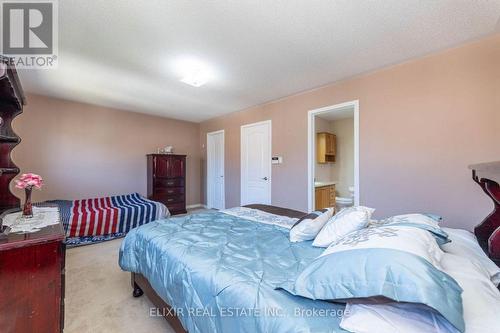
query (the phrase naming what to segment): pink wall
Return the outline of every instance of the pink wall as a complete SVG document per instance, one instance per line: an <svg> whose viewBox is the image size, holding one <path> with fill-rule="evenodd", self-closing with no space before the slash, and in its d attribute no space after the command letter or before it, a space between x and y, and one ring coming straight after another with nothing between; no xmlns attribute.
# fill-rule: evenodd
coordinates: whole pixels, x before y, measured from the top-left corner
<svg viewBox="0 0 500 333"><path fill-rule="evenodd" d="M94 106L30 94L27 98L28 103L23 113L14 121L14 129L22 139L21 144L14 149L12 156L15 163L21 168L22 172L34 172L43 176L47 184L42 191L35 191L34 200L57 199L75 199L137 192L146 195L146 153L156 152L156 148L173 145L176 153L187 153L187 204L198 204L200 196L200 165L199 124ZM20 197L25 196L16 190L16 194Z"/></svg>
<svg viewBox="0 0 500 333"><path fill-rule="evenodd" d="M226 205L230 207L240 204L240 125L271 119L273 126L273 155L282 155L285 163L273 166L272 179L272 204L303 210L307 210L307 110L358 99L360 103L360 189L361 203L377 208L377 217L406 212L427 211L443 214L447 225L472 229L489 211L492 205L472 181L467 164L500 159L500 34L481 41L344 81L207 121L201 124L200 139L204 146L202 153L206 160L206 132L225 129L226 187ZM203 187L201 200L205 202L205 191Z"/></svg>
<svg viewBox="0 0 500 333"><path fill-rule="evenodd" d="M307 112L312 109L356 99L360 101L360 168L361 203L377 208L377 217L412 211L431 211L444 215L447 224L470 229L489 212L492 205L470 178L467 164L500 159L500 34L487 39L424 58L306 92L197 124L71 102L30 94L24 113L15 120L14 127L23 140L13 153L13 158L23 171L32 171L43 175L48 183L42 192L36 192L34 199L77 198L146 191L146 153L155 151L157 146L174 145L178 153L188 153L188 204L205 203L206 132L226 129L226 203L228 207L238 205L240 193L240 125L271 119L273 124L273 154L284 156L284 164L272 166L272 204L303 210L307 210Z"/></svg>

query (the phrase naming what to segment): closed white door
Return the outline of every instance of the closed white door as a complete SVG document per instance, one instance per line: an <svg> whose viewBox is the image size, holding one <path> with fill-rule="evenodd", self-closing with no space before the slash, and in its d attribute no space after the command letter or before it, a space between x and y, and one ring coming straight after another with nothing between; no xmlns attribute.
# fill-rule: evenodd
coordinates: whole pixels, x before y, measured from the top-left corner
<svg viewBox="0 0 500 333"><path fill-rule="evenodd" d="M241 205L254 204L271 204L271 120L242 126L241 129Z"/></svg>
<svg viewBox="0 0 500 333"><path fill-rule="evenodd" d="M207 204L209 208L221 209L225 209L225 192L224 169L224 130L220 131L214 132L207 134Z"/></svg>

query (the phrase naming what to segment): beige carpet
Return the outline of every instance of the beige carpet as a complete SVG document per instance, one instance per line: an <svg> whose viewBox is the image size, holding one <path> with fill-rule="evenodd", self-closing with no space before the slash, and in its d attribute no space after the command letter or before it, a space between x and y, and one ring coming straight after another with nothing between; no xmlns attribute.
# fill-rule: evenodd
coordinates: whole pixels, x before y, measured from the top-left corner
<svg viewBox="0 0 500 333"><path fill-rule="evenodd" d="M138 298L133 297L130 282L130 273L122 271L118 265L118 253L122 239L118 239L102 243L68 249L66 256L66 285L65 308L65 333L106 332L174 332L163 317L150 317L149 312L152 305L145 295Z"/></svg>
<svg viewBox="0 0 500 333"><path fill-rule="evenodd" d="M66 255L66 284L65 307L65 333L84 333L88 332L97 333L132 332L139 333L174 332L163 317L150 317L150 308L154 306L145 295L138 298L133 297L130 282L130 273L122 271L118 265L118 255L120 246L123 238L102 243L68 249Z"/></svg>

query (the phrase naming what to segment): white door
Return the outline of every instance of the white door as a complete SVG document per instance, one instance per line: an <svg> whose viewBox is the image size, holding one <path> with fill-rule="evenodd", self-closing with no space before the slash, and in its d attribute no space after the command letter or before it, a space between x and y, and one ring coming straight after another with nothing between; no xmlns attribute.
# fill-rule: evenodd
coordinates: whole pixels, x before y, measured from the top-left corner
<svg viewBox="0 0 500 333"><path fill-rule="evenodd" d="M224 130L220 131L214 132L207 134L207 202L208 208L225 209L225 193L224 170Z"/></svg>
<svg viewBox="0 0 500 333"><path fill-rule="evenodd" d="M241 205L254 204L271 204L271 120L242 126L241 129Z"/></svg>

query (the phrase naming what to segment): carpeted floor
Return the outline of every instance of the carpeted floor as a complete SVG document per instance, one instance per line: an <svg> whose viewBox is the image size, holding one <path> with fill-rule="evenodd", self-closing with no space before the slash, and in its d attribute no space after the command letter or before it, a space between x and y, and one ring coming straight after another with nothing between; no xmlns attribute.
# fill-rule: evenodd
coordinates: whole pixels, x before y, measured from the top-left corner
<svg viewBox="0 0 500 333"><path fill-rule="evenodd" d="M174 332L163 317L149 317L149 309L154 305L144 296L137 298L133 297L130 282L130 273L122 271L118 265L118 253L122 239L118 239L102 243L84 246L67 250L66 259L65 329L64 333L83 333L90 332L94 333L129 332Z"/></svg>
<svg viewBox="0 0 500 333"><path fill-rule="evenodd" d="M66 255L66 284L65 307L65 333L85 333L89 332L96 333L121 333L132 332L139 333L174 332L163 317L153 317L149 315L152 304L145 295L134 299L130 282L130 273L122 271L118 265L118 254L122 238L102 243L68 249Z"/></svg>

